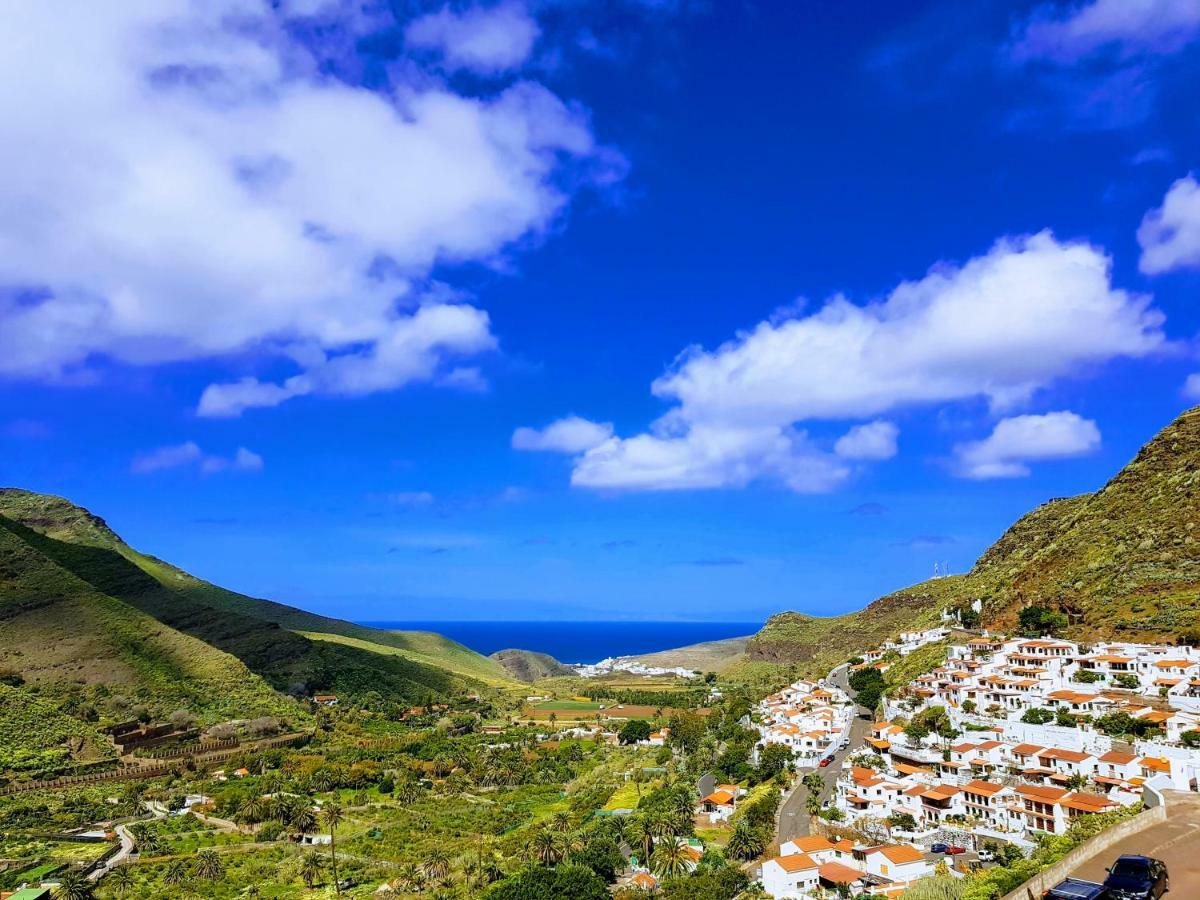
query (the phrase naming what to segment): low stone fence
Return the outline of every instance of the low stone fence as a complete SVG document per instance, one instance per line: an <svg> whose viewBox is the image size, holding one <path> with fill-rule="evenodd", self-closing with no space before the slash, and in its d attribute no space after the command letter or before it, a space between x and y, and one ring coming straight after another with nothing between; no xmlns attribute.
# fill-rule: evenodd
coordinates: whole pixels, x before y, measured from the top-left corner
<svg viewBox="0 0 1200 900"><path fill-rule="evenodd" d="M1001 900L1038 900L1046 892L1088 861L1126 838L1166 821L1167 809L1164 804L1142 812L1134 817L1109 828L1077 847L1058 862L1050 866L1021 886L1005 895Z"/></svg>

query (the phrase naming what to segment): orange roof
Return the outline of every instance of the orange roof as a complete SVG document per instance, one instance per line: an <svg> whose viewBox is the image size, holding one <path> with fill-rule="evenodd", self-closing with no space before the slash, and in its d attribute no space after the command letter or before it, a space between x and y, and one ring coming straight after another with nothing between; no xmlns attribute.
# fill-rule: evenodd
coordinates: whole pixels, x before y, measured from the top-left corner
<svg viewBox="0 0 1200 900"><path fill-rule="evenodd" d="M880 852L893 863L900 864L920 861L924 859L923 853L911 845L886 845L867 852Z"/></svg>
<svg viewBox="0 0 1200 900"><path fill-rule="evenodd" d="M1023 743L1016 746L1012 749L1013 754L1018 755L1035 755L1044 749L1043 747L1027 743Z"/></svg>
<svg viewBox="0 0 1200 900"><path fill-rule="evenodd" d="M724 790L719 790L710 794L703 798L703 802L711 803L717 805L729 805L734 799L734 795L728 791Z"/></svg>
<svg viewBox="0 0 1200 900"><path fill-rule="evenodd" d="M799 853L777 857L772 860L787 872L792 874L809 869L816 869L817 865L809 856L803 853Z"/></svg>
<svg viewBox="0 0 1200 900"><path fill-rule="evenodd" d="M923 774L932 774L932 770L923 767L915 766L905 763L897 763L895 766L896 771L904 775Z"/></svg>
<svg viewBox="0 0 1200 900"><path fill-rule="evenodd" d="M1121 765L1129 763L1136 759L1136 755L1116 750L1112 750L1100 757L1098 761Z"/></svg>
<svg viewBox="0 0 1200 900"><path fill-rule="evenodd" d="M1075 792L1062 799L1061 804L1065 807L1085 812L1096 812L1118 804L1101 796L1080 792Z"/></svg>
<svg viewBox="0 0 1200 900"><path fill-rule="evenodd" d="M1081 762L1086 759L1090 758L1091 754L1080 751L1073 751L1060 748L1050 748L1037 755L1041 759L1059 759L1070 762Z"/></svg>
<svg viewBox="0 0 1200 900"><path fill-rule="evenodd" d="M819 835L811 835L793 839L790 843L796 846L799 853L814 853L834 849L834 844L828 840L825 836Z"/></svg>
<svg viewBox="0 0 1200 900"><path fill-rule="evenodd" d="M980 780L973 780L964 786L963 790L967 792L979 795L993 796L1003 790L1005 786L1001 784L996 784Z"/></svg>
<svg viewBox="0 0 1200 900"><path fill-rule="evenodd" d="M852 884L863 878L863 873L840 863L830 862L819 866L818 873L821 880L835 883Z"/></svg>
<svg viewBox="0 0 1200 900"><path fill-rule="evenodd" d="M1184 659L1169 659L1155 662L1155 666L1161 668L1188 667L1196 664L1190 660Z"/></svg>
<svg viewBox="0 0 1200 900"><path fill-rule="evenodd" d="M925 791L921 796L936 800L943 800L951 798L960 792L959 788L952 786L943 784L939 784Z"/></svg>
<svg viewBox="0 0 1200 900"><path fill-rule="evenodd" d="M1165 758L1143 757L1138 763L1148 769L1159 772L1170 773L1170 762Z"/></svg>
<svg viewBox="0 0 1200 900"><path fill-rule="evenodd" d="M1069 792L1059 788L1027 785L1021 785L1016 788L1018 793L1029 798L1045 802L1057 802Z"/></svg>

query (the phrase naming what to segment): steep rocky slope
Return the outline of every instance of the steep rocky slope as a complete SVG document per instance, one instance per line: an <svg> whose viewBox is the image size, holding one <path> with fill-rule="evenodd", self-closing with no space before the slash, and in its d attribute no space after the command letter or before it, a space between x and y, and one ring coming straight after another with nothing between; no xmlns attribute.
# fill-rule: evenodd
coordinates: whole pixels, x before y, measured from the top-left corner
<svg viewBox="0 0 1200 900"><path fill-rule="evenodd" d="M791 612L773 616L747 646L747 668L764 663L808 674L817 673L902 631L935 624L942 608L958 608L980 599L984 625L1012 629L1022 608L1035 604L1063 611L1070 623L1066 633L1079 638L1116 637L1148 641L1200 640L1200 410L1188 410L1146 444L1135 458L1097 492L1049 501L1018 520L979 559L969 573L925 582L880 598L857 613L824 619Z"/></svg>
<svg viewBox="0 0 1200 900"><path fill-rule="evenodd" d="M490 658L500 664L510 676L520 681L528 683L545 678L576 675L575 670L565 666L548 654L518 649L508 649L494 652Z"/></svg>

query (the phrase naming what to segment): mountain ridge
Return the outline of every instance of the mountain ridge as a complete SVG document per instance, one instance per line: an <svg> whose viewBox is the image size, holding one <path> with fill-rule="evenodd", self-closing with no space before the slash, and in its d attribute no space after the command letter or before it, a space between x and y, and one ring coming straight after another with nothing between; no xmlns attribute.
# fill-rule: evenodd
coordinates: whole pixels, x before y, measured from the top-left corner
<svg viewBox="0 0 1200 900"><path fill-rule="evenodd" d="M0 488L0 666L17 672L33 685L94 694L104 684L126 685L155 715L165 715L175 704L186 706L202 720L270 714L294 714L300 709L284 695L307 696L319 690L361 696L373 691L411 702L491 687L516 688L516 682L497 664L439 635L376 630L228 591L130 547L100 517L65 499L15 488Z"/></svg>
<svg viewBox="0 0 1200 900"><path fill-rule="evenodd" d="M981 555L968 573L930 580L885 595L857 612L835 617L817 617L794 612L777 613L749 642L740 673L769 675L773 666L812 676L901 632L936 625L943 609L958 611L979 600L983 626L1014 630L1021 608L1038 604L1063 613L1069 621L1064 634L1084 640L1118 636L1147 641L1200 640L1200 406L1184 412L1147 442L1135 457L1095 492L1049 500L1019 518Z"/></svg>

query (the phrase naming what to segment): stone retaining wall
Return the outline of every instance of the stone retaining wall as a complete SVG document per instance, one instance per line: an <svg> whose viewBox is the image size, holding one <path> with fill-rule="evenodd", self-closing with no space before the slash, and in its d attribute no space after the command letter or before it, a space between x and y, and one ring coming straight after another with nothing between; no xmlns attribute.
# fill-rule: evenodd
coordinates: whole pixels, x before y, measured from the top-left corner
<svg viewBox="0 0 1200 900"><path fill-rule="evenodd" d="M1160 805L1107 829L1079 846L1058 862L1052 865L1013 891L1005 895L1001 900L1039 900L1045 892L1056 885L1089 860L1130 836L1167 821L1167 809L1165 805Z"/></svg>

